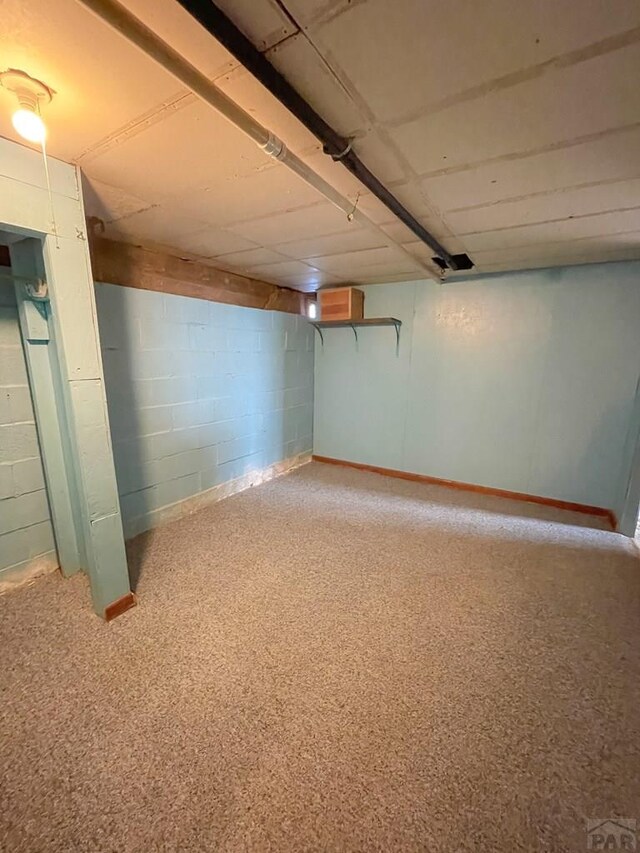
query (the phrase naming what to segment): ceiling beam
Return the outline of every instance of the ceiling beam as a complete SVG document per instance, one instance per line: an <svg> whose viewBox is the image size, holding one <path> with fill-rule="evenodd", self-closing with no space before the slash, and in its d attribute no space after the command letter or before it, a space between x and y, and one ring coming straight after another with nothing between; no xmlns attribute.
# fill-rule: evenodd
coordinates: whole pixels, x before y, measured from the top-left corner
<svg viewBox="0 0 640 853"><path fill-rule="evenodd" d="M88 231L94 281L202 299L245 307L280 311L289 313L305 315L307 303L314 297L295 290L218 269L200 262L186 259L170 254L96 236L89 223Z"/></svg>

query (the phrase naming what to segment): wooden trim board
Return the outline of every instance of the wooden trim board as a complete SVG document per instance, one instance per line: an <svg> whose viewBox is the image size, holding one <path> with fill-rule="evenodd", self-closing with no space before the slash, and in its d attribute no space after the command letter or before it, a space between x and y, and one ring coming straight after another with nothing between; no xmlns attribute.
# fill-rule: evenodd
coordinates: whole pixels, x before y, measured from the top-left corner
<svg viewBox="0 0 640 853"><path fill-rule="evenodd" d="M248 307L305 315L307 303L314 299L312 295L216 268L200 262L183 258L167 253L104 238L96 235L88 222L89 243L94 281Z"/></svg>
<svg viewBox="0 0 640 853"><path fill-rule="evenodd" d="M104 615L104 619L108 622L112 620L137 604L137 600L134 592L130 592L105 607Z"/></svg>
<svg viewBox="0 0 640 853"><path fill-rule="evenodd" d="M326 457L313 454L312 460L322 463L343 466L415 482L446 487L452 489L531 503L603 518L608 521L613 531L617 530L617 521L614 513L610 509L517 492L496 488L450 480L371 465Z"/></svg>

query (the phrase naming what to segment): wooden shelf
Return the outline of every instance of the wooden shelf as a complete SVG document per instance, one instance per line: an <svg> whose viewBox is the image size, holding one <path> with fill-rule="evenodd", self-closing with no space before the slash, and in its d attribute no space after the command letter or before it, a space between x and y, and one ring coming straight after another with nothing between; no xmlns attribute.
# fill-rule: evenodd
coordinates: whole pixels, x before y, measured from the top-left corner
<svg viewBox="0 0 640 853"><path fill-rule="evenodd" d="M381 318L369 318L357 320L328 320L310 321L319 334L323 345L324 345L323 329L338 328L351 328L354 333L356 341L358 340L357 329L363 327L394 326L396 333L396 341L397 347L399 346L400 328L403 322L397 318L389 317L383 317Z"/></svg>

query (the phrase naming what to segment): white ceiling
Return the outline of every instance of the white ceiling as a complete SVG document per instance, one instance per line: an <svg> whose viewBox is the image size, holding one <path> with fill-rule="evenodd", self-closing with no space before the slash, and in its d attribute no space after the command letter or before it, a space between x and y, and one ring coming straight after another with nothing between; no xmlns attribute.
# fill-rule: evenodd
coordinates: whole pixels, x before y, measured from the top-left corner
<svg viewBox="0 0 640 853"><path fill-rule="evenodd" d="M333 0L218 0L219 4L321 114L343 135L355 138L354 149L420 221L453 252L469 252L479 272L640 257L640 4L635 0L535 0L514 6L513 0ZM0 39L0 69L18 67L43 80L57 92L46 112L50 154L80 164L86 177L86 211L104 220L107 236L164 248L271 281L306 290L347 281L361 283L425 276L416 262L386 246L380 234L349 222L344 214L183 88L171 76L73 0L3 0ZM433 254L344 169L322 154L319 143L172 0L127 0L128 8L276 134L294 151L420 261ZM15 139L11 124L12 96L0 89L0 135Z"/></svg>

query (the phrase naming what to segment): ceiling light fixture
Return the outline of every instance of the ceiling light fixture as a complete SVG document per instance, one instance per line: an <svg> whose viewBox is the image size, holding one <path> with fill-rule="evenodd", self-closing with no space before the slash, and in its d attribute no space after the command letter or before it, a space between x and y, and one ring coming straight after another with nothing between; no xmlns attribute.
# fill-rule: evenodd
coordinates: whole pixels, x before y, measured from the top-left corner
<svg viewBox="0 0 640 853"><path fill-rule="evenodd" d="M8 69L7 71L0 73L0 84L15 95L18 101L19 107L12 116L12 122L15 129L23 138L30 142L44 145L46 137L46 127L40 113L40 104L51 102L53 91L43 83L20 70L14 69Z"/></svg>
<svg viewBox="0 0 640 853"><path fill-rule="evenodd" d="M54 91L47 86L43 82L32 77L25 72L17 69L9 69L0 73L0 85L15 95L19 105L12 117L12 123L18 134L28 141L39 145L42 152L51 223L51 232L55 237L55 246L59 249L59 243L46 149L46 139L47 133L46 126L40 114L40 103L49 103L52 99Z"/></svg>

